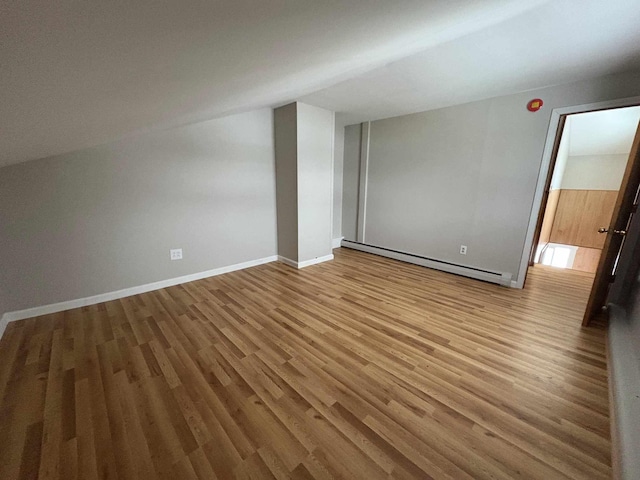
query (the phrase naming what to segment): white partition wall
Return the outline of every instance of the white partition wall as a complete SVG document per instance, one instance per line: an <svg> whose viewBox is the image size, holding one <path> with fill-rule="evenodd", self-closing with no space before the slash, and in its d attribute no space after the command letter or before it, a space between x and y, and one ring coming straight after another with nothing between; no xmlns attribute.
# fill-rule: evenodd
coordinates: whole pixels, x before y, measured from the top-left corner
<svg viewBox="0 0 640 480"><path fill-rule="evenodd" d="M283 262L299 268L332 259L333 158L334 112L297 102L279 108L274 111L278 218L278 255Z"/></svg>

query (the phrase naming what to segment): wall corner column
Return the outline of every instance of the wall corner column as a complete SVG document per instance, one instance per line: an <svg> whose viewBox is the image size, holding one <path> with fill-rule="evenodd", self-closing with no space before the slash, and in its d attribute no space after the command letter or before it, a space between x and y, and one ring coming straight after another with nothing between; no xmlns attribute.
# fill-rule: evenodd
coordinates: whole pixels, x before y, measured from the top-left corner
<svg viewBox="0 0 640 480"><path fill-rule="evenodd" d="M278 230L278 255L287 264L300 268L332 259L333 170L334 140L335 130L334 121L334 112L299 102L295 102L274 110L277 214Z"/></svg>

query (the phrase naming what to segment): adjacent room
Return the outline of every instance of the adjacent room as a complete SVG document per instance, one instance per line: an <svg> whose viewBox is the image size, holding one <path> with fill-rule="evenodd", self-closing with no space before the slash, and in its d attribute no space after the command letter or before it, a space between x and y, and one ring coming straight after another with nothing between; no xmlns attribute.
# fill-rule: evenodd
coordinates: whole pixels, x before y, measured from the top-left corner
<svg viewBox="0 0 640 480"><path fill-rule="evenodd" d="M640 107L629 107L570 115L566 119L555 161L547 200L543 213L541 228L534 255L534 263L595 273L597 268L605 238L602 230L609 226L622 181L640 116Z"/></svg>
<svg viewBox="0 0 640 480"><path fill-rule="evenodd" d="M640 477L640 143L640 7L637 0L466 0L330 1L286 0L123 2L23 0L0 7L0 479L546 479L636 479Z"/></svg>

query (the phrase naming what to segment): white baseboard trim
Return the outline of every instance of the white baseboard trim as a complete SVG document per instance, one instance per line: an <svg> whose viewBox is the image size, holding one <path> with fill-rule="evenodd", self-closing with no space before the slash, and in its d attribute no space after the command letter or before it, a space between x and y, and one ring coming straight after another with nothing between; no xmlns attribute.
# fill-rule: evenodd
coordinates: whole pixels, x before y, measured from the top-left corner
<svg viewBox="0 0 640 480"><path fill-rule="evenodd" d="M332 247L333 249L341 247L341 243L344 238L344 236L341 237L332 239Z"/></svg>
<svg viewBox="0 0 640 480"><path fill-rule="evenodd" d="M433 259L429 259L418 255L397 251L383 247L379 247L346 240L343 240L342 245L344 247L366 252L434 269L463 276L501 285L507 287L513 287L512 274L508 273L483 270L478 268L459 265Z"/></svg>
<svg viewBox="0 0 640 480"><path fill-rule="evenodd" d="M63 311L113 300L143 293L198 280L277 261L279 257L275 255L263 258L192 274L142 285L83 298L66 301L22 310L5 313L0 320L0 339L8 323L13 321L20 320Z"/></svg>
<svg viewBox="0 0 640 480"><path fill-rule="evenodd" d="M278 261L279 261L287 265L297 269L298 267L298 262L295 261L283 256L278 256Z"/></svg>
<svg viewBox="0 0 640 480"><path fill-rule="evenodd" d="M329 254L321 257L317 257L313 259L301 262L298 262L298 268L300 269L309 266L333 260L334 259L334 255L333 254Z"/></svg>
<svg viewBox="0 0 640 480"><path fill-rule="evenodd" d="M333 253L328 255L301 262L297 262L288 258L282 256L278 256L279 261L297 269L301 269L309 266L329 261L334 259Z"/></svg>

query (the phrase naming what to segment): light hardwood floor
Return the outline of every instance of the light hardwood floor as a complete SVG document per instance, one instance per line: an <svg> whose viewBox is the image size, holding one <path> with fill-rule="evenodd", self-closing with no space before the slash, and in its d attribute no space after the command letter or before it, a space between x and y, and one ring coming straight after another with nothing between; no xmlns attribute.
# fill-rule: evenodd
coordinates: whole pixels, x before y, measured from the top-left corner
<svg viewBox="0 0 640 480"><path fill-rule="evenodd" d="M391 478L477 479L482 478L607 478L611 475L605 331L602 327L582 329L580 324L592 275L533 267L525 290L508 289L359 252L339 248L335 260L299 271L274 263L103 304L11 323L0 343L0 479L47 478L76 479L114 478L169 479L324 478L366 479Z"/></svg>

